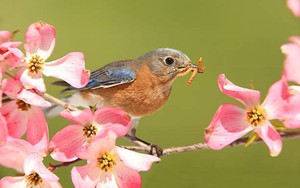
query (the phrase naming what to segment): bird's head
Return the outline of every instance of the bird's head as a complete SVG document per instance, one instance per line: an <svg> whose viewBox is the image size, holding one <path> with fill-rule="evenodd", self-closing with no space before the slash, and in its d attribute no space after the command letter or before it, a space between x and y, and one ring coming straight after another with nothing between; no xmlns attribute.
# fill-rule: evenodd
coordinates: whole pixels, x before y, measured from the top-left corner
<svg viewBox="0 0 300 188"><path fill-rule="evenodd" d="M177 76L182 75L191 68L197 68L197 66L191 63L191 61L188 56L181 52L177 50L168 48L160 48L150 52L139 58L142 61L147 63L147 65L150 69L153 74L159 77L162 82L166 82L173 81Z"/></svg>

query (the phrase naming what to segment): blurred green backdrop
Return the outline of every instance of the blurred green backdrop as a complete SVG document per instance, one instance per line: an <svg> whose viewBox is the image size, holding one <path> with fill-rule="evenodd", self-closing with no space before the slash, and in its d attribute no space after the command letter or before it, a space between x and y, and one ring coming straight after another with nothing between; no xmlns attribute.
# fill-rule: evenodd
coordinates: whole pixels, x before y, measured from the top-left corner
<svg viewBox="0 0 300 188"><path fill-rule="evenodd" d="M185 52L195 63L201 55L207 70L204 75L198 75L190 87L186 86L187 77L178 79L174 84L171 96L164 108L151 116L143 118L138 129L138 136L163 147L176 146L203 142L203 130L209 124L212 117L219 105L225 102L236 102L222 95L217 86L216 81L218 74L225 73L229 79L238 85L249 87L251 83L265 95L270 85L280 78L284 57L280 51L280 45L286 43L290 35L300 35L300 19L296 19L287 8L284 0L255 0L251 1L231 0L187 0L183 1L165 0L137 1L132 0L116 1L88 1L54 0L50 1L16 0L0 0L1 7L0 16L0 30L12 30L21 29L16 38L23 41L23 36L29 24L39 20L45 21L53 25L57 30L57 43L53 54L49 60L54 60L72 51L81 51L85 53L86 65L88 69L93 70L113 61L117 60L137 57L155 48L166 47L178 49ZM271 158L265 144L256 144L246 149L242 147L228 148L221 151L208 150L188 153L182 153L163 158L159 164L154 164L152 169L148 172L143 172L143 187L203 187L207 188L224 187L241 187L288 188L299 187L300 181L300 140L285 140L283 150L280 156L276 158ZM66 168L55 171L64 187L73 187L70 178L70 168ZM59 118L49 119L49 127L52 133L58 130L69 122ZM62 89L49 85L54 79L49 78L47 81L49 93L59 97L63 96L58 92ZM0 168L0 176L13 175L14 171ZM120 144L129 144L126 140Z"/></svg>

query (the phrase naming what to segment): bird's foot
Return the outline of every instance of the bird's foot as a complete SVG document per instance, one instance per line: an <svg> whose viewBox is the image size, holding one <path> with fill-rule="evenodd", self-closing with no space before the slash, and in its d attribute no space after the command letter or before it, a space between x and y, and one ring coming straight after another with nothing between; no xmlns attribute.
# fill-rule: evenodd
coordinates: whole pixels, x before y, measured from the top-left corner
<svg viewBox="0 0 300 188"><path fill-rule="evenodd" d="M148 146L150 146L150 149L149 154L152 155L157 155L155 156L159 157L163 155L163 149L156 144L152 144L139 138L135 137L135 139L147 145Z"/></svg>
<svg viewBox="0 0 300 188"><path fill-rule="evenodd" d="M157 145L156 144L152 144L151 143L150 148L149 154L151 155L155 155L156 153L157 157L161 157L163 154L163 149Z"/></svg>
<svg viewBox="0 0 300 188"><path fill-rule="evenodd" d="M163 149L157 145L156 144L152 144L139 138L135 136L129 135L127 134L125 137L133 142L133 143L137 141L141 143L150 147L149 154L152 155L157 155L155 156L159 157L163 155Z"/></svg>

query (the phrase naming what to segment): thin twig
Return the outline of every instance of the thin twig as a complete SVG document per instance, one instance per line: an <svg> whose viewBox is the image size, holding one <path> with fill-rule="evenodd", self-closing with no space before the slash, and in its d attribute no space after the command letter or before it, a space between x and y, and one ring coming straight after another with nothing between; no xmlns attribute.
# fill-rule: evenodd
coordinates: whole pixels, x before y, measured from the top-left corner
<svg viewBox="0 0 300 188"><path fill-rule="evenodd" d="M75 160L70 162L66 162L54 165L50 164L49 165L48 169L53 172L55 170L59 168L68 166L81 160L82 159L77 159Z"/></svg>
<svg viewBox="0 0 300 188"><path fill-rule="evenodd" d="M12 78L15 78L15 76L11 73L7 71L5 71L5 74Z"/></svg>
<svg viewBox="0 0 300 188"><path fill-rule="evenodd" d="M172 147L163 149L163 152L161 156L167 156L172 154L177 153L192 151L196 151L200 150L211 149L204 143L199 143L195 144L186 146ZM149 153L151 148L150 149L150 146L143 147L145 146L122 146L123 148L138 152ZM293 139L300 138L300 131L296 132L287 132L281 133L281 138L284 139ZM231 144L226 147L232 147L241 146L245 144L247 142L248 138L247 136L246 138L242 138L237 140ZM255 141L253 142L255 143L259 143L263 141L260 139Z"/></svg>
<svg viewBox="0 0 300 188"><path fill-rule="evenodd" d="M148 144L148 145L142 142L138 139L135 137L128 134L127 134L123 137L128 140L134 144L141 147L146 148L151 144Z"/></svg>
<svg viewBox="0 0 300 188"><path fill-rule="evenodd" d="M57 98L53 96L46 93L43 93L39 95L41 96L46 100L50 102L58 105L66 109L68 109L72 111L74 111L79 110L79 109L73 106L68 104L69 103L64 102Z"/></svg>
<svg viewBox="0 0 300 188"><path fill-rule="evenodd" d="M64 107L62 108L68 109L72 111L74 111L79 110L79 109L73 106L68 104L69 103L64 102L61 100L47 93L41 93L40 96L41 96L46 100L50 102L58 105ZM6 72L4 73L10 77L14 78L14 75L11 73L7 71L5 71Z"/></svg>

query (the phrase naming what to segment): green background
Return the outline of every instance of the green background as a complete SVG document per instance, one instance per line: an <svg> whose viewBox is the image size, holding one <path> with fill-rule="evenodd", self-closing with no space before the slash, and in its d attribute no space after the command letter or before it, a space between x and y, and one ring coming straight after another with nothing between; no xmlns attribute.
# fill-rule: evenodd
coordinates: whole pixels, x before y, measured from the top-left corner
<svg viewBox="0 0 300 188"><path fill-rule="evenodd" d="M54 60L72 51L84 51L87 69L94 70L112 61L137 57L151 50L161 47L175 48L184 52L196 63L199 57L203 57L204 65L206 69L205 74L198 75L190 87L185 86L189 76L180 78L174 83L171 96L165 106L158 112L142 119L138 128L138 136L162 147L177 146L203 142L203 136L204 128L208 126L218 106L225 102L236 103L233 99L224 96L219 90L216 82L217 76L221 73L225 73L230 80L236 84L245 87L250 87L251 83L265 96L269 86L280 78L284 59L279 47L288 41L288 37L292 35L300 35L300 19L296 19L287 8L285 0L254 0L250 1L232 0L200 0L189 1L161 0L141 1L133 0L115 1L86 1L54 0L50 1L14 0L0 0L0 30L12 30L20 29L16 39L22 40L27 27L35 21L43 20L53 25L57 31L57 41L55 49L49 60ZM219 151L206 150L195 152L175 154L164 158L148 172L142 172L143 187L201 187L208 188L231 187L243 187L288 188L299 187L300 181L300 153L299 140L284 140L283 150L279 157L271 158L265 144L252 145L248 148L241 147L229 148ZM70 168L66 168L55 171L64 187L73 187L70 178ZM49 119L49 129L53 133L69 123L59 118ZM59 92L60 88L49 85L55 79L47 78L48 92L58 97L63 97ZM14 171L0 168L0 176L13 175ZM129 144L126 140L120 144Z"/></svg>

